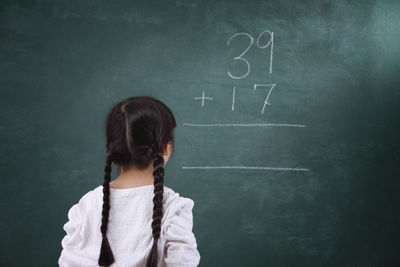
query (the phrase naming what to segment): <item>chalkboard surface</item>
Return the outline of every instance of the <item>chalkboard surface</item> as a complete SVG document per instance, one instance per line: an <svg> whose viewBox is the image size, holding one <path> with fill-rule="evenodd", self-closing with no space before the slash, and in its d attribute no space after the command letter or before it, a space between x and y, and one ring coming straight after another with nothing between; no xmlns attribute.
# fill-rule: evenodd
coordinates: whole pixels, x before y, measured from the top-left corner
<svg viewBox="0 0 400 267"><path fill-rule="evenodd" d="M105 138L103 121L110 106L127 96L146 95L157 97L170 107L177 119L175 151L165 169L165 184L179 193L194 200L194 229L203 266L400 266L399 249L399 192L400 40L400 5L398 1L277 1L79 1L32 1L3 1L0 5L1 163L2 183L0 187L1 215L0 261L2 266L56 266L61 249L62 225L66 222L68 209L84 194L102 183L105 160Z"/></svg>

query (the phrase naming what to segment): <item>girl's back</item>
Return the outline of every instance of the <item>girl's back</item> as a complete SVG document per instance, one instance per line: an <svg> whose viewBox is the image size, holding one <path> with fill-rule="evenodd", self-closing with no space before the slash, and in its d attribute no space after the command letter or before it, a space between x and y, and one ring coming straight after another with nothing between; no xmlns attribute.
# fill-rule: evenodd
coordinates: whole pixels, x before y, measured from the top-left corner
<svg viewBox="0 0 400 267"><path fill-rule="evenodd" d="M125 189L118 189L110 188L110 211L107 236L114 253L115 262L112 266L124 267L145 266L147 258L150 252L154 240L152 236L151 228L153 209L154 185L149 185ZM103 186L99 186L84 195L77 204L73 205L68 213L68 222L64 225L64 229L67 234L62 241L63 250L59 259L59 265L72 267L79 266L99 266L98 261L101 244L101 234L99 230L101 225L103 196ZM193 226L192 211L194 204L192 199L183 197L164 185L163 213L160 236L158 240L158 261L157 266L198 266L200 258L195 237L192 231Z"/></svg>

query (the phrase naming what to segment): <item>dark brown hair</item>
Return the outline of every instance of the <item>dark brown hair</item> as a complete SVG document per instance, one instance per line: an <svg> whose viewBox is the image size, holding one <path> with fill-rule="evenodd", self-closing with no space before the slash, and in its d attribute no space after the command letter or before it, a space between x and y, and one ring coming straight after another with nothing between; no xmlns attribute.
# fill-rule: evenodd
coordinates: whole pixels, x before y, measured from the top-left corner
<svg viewBox="0 0 400 267"><path fill-rule="evenodd" d="M110 206L110 194L111 168L112 162L121 167L126 168L134 166L140 170L147 168L153 162L154 187L152 233L154 240L152 248L146 263L146 267L156 267L157 263L157 241L160 237L161 221L163 210L164 165L163 148L168 142L174 143L174 129L176 126L176 121L170 109L161 101L149 96L136 96L127 98L114 105L109 112L105 120L107 143L105 173L103 187L103 199L101 231L102 235L102 242L98 264L101 266L110 266L115 260L110 245L106 236Z"/></svg>

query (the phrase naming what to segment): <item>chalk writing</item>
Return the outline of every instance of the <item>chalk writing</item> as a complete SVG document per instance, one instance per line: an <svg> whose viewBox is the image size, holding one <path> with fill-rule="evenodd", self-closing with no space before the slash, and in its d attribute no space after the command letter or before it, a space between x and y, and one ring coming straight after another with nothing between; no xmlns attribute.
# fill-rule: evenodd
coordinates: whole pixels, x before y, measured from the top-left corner
<svg viewBox="0 0 400 267"><path fill-rule="evenodd" d="M203 90L203 93L201 97L195 97L192 99L197 99L195 100L200 99L202 100L201 104L203 104L200 106L204 107L204 101L205 99L209 100L213 100L213 98L209 97L205 97L205 93Z"/></svg>
<svg viewBox="0 0 400 267"><path fill-rule="evenodd" d="M258 49L264 49L269 48L268 63L268 75L272 74L273 64L274 40L274 32L266 29L259 34L255 42L253 37L249 33L243 32L236 33L229 37L227 41L227 46L233 45L234 40L241 37L248 39L248 46L237 56L233 57L233 60L237 61L242 64L245 63L247 70L243 73L233 75L231 71L227 71L228 76L235 80L245 79L251 72L251 65L249 61L246 57L246 54L254 43ZM292 127L303 128L307 126L300 124L278 123L246 123L242 124L236 123L229 123L225 124L221 123L209 124L202 124L184 123L183 126L200 127ZM182 166L182 169L238 169L261 170L286 171L310 171L306 168L269 167L263 166L242 166ZM261 114L264 114L266 106L270 106L271 105L269 101L272 91L277 85L277 83L253 83L253 89L254 93L258 88L265 88L267 91L261 110ZM235 111L236 93L236 86L233 86L232 91L232 101L231 110ZM195 100L201 100L201 106L203 109L205 100L214 100L210 97L206 97L204 91L201 97L194 97ZM262 42L263 39L267 40L266 42Z"/></svg>
<svg viewBox="0 0 400 267"><path fill-rule="evenodd" d="M228 39L227 43L228 47L230 45L230 41L234 38L241 35L247 36L249 38L250 42L247 48L238 56L234 57L235 60L241 60L245 62L247 66L247 72L241 76L236 76L232 75L229 71L227 72L230 77L234 79L241 79L246 77L250 72L250 63L246 60L248 59L243 58L243 56L250 48L254 42L254 38L250 35L247 33L237 33L233 35Z"/></svg>
<svg viewBox="0 0 400 267"><path fill-rule="evenodd" d="M255 91L257 87L262 87L262 86L266 87L270 87L269 91L268 92L262 108L261 114L265 113L264 112L265 107L266 105L270 105L270 103L268 101L270 94L272 90L276 85L277 84L254 84L254 89Z"/></svg>

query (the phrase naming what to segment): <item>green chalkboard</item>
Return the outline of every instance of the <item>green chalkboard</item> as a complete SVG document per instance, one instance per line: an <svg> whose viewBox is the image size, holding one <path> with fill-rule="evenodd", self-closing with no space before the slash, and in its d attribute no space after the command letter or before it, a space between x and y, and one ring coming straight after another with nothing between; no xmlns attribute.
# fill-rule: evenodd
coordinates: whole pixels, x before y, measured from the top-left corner
<svg viewBox="0 0 400 267"><path fill-rule="evenodd" d="M102 183L105 160L105 136L103 124L107 112L113 104L128 96L149 95L160 99L171 108L177 120L175 151L166 167L165 185L194 200L194 230L201 256L200 266L275 266L400 266L398 241L400 237L399 194L400 50L400 5L398 1L293 1L202 1L198 0L154 1L55 1L31 0L27 1L4 1L0 4L1 172L0 262L2 266L56 266L61 249L62 225L66 222L68 209L84 194ZM114 165L113 178L117 175Z"/></svg>

